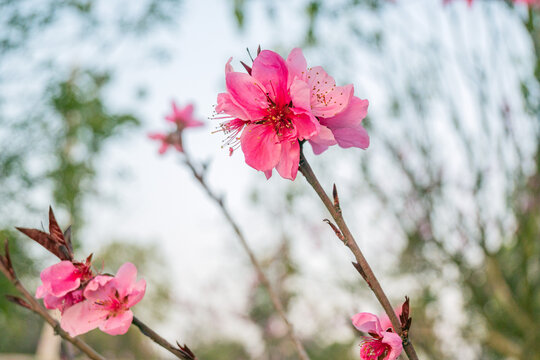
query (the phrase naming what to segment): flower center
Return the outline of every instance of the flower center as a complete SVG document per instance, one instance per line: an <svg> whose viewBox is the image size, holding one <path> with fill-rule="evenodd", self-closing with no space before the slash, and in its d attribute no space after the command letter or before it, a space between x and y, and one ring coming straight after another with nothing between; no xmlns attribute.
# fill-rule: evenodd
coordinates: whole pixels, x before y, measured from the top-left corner
<svg viewBox="0 0 540 360"><path fill-rule="evenodd" d="M126 305L127 301L127 297L120 299L116 293L115 296L109 296L108 299L95 301L95 304L98 305L103 306L109 313L108 317L115 316L129 309Z"/></svg>
<svg viewBox="0 0 540 360"><path fill-rule="evenodd" d="M291 112L289 106L278 107L276 104L271 104L267 109L267 115L258 123L271 125L274 129L277 135L281 136L292 129L293 129L293 125L291 120L289 116Z"/></svg>
<svg viewBox="0 0 540 360"><path fill-rule="evenodd" d="M391 349L390 345L383 343L381 339L370 338L361 344L360 354L361 360L377 360L388 353Z"/></svg>

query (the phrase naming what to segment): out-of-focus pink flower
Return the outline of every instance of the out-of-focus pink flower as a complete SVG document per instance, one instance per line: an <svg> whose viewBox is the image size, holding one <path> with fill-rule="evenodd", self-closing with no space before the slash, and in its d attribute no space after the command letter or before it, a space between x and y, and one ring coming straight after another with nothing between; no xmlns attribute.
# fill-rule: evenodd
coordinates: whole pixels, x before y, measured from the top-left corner
<svg viewBox="0 0 540 360"><path fill-rule="evenodd" d="M80 335L98 327L103 331L111 335L120 335L126 333L133 319L133 314L130 308L139 302L145 294L146 282L142 279L137 282L137 269L132 263L125 263L118 271L115 277L100 275L92 279L86 286L83 293L85 300L65 309L61 321L61 327L72 336Z"/></svg>
<svg viewBox="0 0 540 360"><path fill-rule="evenodd" d="M204 123L196 119L193 115L194 108L193 104L189 104L180 109L174 101L172 103L172 112L164 118L175 125L174 130L168 133L149 133L148 136L151 139L160 141L161 145L158 153L163 154L168 150L169 146L173 146L178 152L183 152L182 133L187 128L204 126Z"/></svg>
<svg viewBox="0 0 540 360"><path fill-rule="evenodd" d="M531 6L540 6L540 0L513 0L514 3L519 4L517 3L525 4ZM446 5L454 1L455 0L443 0L443 4ZM472 6L473 2L473 0L466 0L469 6Z"/></svg>
<svg viewBox="0 0 540 360"><path fill-rule="evenodd" d="M531 6L540 6L540 0L514 0L514 3L520 3L525 4Z"/></svg>
<svg viewBox="0 0 540 360"><path fill-rule="evenodd" d="M386 315L380 318L370 313L364 312L356 314L352 318L352 323L357 329L368 334L368 336L364 336L360 348L360 358L363 360L394 360L398 358L402 351L402 339L394 330L389 319Z"/></svg>
<svg viewBox="0 0 540 360"><path fill-rule="evenodd" d="M65 308L82 301L82 291L78 290L83 282L89 280L92 276L89 259L86 264L80 263L73 263L67 260L51 266L43 270L40 276L42 283L36 290L36 298L43 298L45 307L49 309L58 309L63 312Z"/></svg>
<svg viewBox="0 0 540 360"><path fill-rule="evenodd" d="M311 111L317 118L321 125L319 133L309 139L315 154L320 154L330 146L337 144L342 148L356 147L364 149L369 146L369 137L361 123L367 114L369 102L354 96L354 85L337 86L334 79L320 66L309 68L300 48L294 48L286 59L289 70L289 82L299 78L308 83L310 91L310 99Z"/></svg>
<svg viewBox="0 0 540 360"><path fill-rule="evenodd" d="M177 104L172 100L172 112L164 118L171 122L176 124L180 130L191 127L197 127L202 126L205 124L198 120L193 116L194 108L193 104L189 104L182 108L178 108Z"/></svg>
<svg viewBox="0 0 540 360"><path fill-rule="evenodd" d="M301 79L290 78L289 70L285 61L280 55L272 51L264 50L254 60L252 68L246 67L249 73L234 72L229 60L226 65L226 83L227 93L219 93L216 113L224 115L223 119L229 119L221 126L229 134L227 141L234 146L239 143L244 153L246 164L262 172L269 178L274 167L283 178L294 180L297 174L300 154L299 140L309 139L319 132L320 124L312 113L309 84Z"/></svg>

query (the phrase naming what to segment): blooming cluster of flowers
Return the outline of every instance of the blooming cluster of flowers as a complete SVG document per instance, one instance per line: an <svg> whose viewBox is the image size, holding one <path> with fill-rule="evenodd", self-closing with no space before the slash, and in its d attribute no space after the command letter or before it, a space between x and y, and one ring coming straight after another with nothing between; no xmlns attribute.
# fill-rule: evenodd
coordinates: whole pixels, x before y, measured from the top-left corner
<svg viewBox="0 0 540 360"><path fill-rule="evenodd" d="M320 66L309 68L300 48L294 48L285 61L278 53L267 50L260 51L250 67L244 64L248 74L233 71L230 58L225 67L227 92L218 94L216 112L226 120L221 126L228 135L226 142L234 149L239 144L245 156L246 163L257 170L264 172L267 178L271 177L274 167L283 178L294 180L297 174L300 157L300 142L308 140L316 154L320 154L329 147L336 144L344 148L355 147L366 149L369 145L369 138L361 123L367 114L368 102L355 96L353 85L337 86L333 78Z"/></svg>
<svg viewBox="0 0 540 360"><path fill-rule="evenodd" d="M144 279L137 281L137 269L132 263L126 263L119 268L116 276L104 275L94 275L91 269L91 255L85 263L72 262L67 260L62 261L43 270L40 277L43 284L36 289L36 298L43 298L45 307L49 309L58 309L62 314L61 327L72 336L80 335L98 327L103 331L111 335L118 335L125 334L132 322L133 314L130 308L139 302L145 294L146 284Z"/></svg>
<svg viewBox="0 0 540 360"><path fill-rule="evenodd" d="M62 232L56 220L53 211L49 208L49 234L38 229L16 228L42 246L62 261L44 269L40 275L42 283L36 290L36 298L42 299L46 308L59 310L62 316L60 326L72 336L80 335L98 327L103 331L111 335L118 335L126 333L133 320L133 314L130 309L143 298L146 288L146 283L144 279L137 281L137 270L134 264L128 263L122 265L115 276L104 274L95 274L91 266L92 254L88 257L84 263L74 261L70 230Z"/></svg>
<svg viewBox="0 0 540 360"><path fill-rule="evenodd" d="M148 134L149 138L162 142L159 151L160 154L164 154L171 145L179 152L184 152L182 138L182 134L185 128L197 127L204 126L204 123L198 120L193 116L194 107L191 103L180 109L174 101L172 103L172 112L164 118L175 126L172 132L166 133L152 133Z"/></svg>

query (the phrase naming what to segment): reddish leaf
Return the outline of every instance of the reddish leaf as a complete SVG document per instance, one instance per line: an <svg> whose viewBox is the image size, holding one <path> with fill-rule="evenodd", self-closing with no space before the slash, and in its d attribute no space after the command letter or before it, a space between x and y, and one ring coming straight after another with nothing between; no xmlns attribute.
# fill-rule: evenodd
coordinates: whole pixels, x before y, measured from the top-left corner
<svg viewBox="0 0 540 360"><path fill-rule="evenodd" d="M37 229L33 229L23 228L16 227L16 229L24 234L41 245L50 252L62 260L70 260L70 257L63 252L59 250L59 244L52 239L50 235L44 232Z"/></svg>
<svg viewBox="0 0 540 360"><path fill-rule="evenodd" d="M56 220L53 212L52 207L49 207L49 232L52 239L64 245L67 245L62 231Z"/></svg>

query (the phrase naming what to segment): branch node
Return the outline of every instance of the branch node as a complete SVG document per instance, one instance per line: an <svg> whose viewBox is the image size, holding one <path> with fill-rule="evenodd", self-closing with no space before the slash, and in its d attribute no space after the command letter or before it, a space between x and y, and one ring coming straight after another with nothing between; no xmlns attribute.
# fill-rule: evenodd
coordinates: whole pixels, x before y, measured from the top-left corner
<svg viewBox="0 0 540 360"><path fill-rule="evenodd" d="M371 283L363 269L358 263L354 262L352 262L352 264L355 268L360 274L366 282L370 288L372 287Z"/></svg>
<svg viewBox="0 0 540 360"><path fill-rule="evenodd" d="M334 200L333 205L335 210L341 215L341 211L339 198L336 185L334 183L333 185L333 198Z"/></svg>
<svg viewBox="0 0 540 360"><path fill-rule="evenodd" d="M328 219L323 219L323 221L327 223L332 229L335 233L338 238L346 245L347 245L347 240L339 229Z"/></svg>

